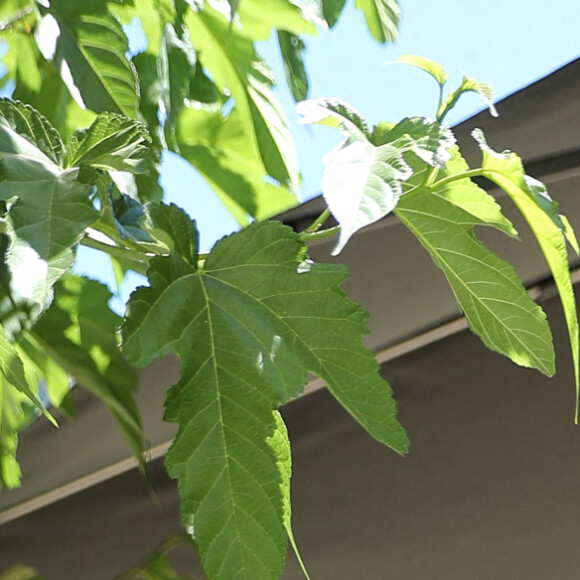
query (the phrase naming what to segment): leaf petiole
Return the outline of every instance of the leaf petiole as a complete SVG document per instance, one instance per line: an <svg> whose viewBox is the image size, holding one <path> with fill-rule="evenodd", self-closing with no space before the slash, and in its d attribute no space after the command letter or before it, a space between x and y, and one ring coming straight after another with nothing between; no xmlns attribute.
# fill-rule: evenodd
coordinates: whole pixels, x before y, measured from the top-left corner
<svg viewBox="0 0 580 580"><path fill-rule="evenodd" d="M324 230L312 232L304 231L299 234L299 238L306 243L318 239L322 239L333 236L337 235L340 231L340 226L335 226Z"/></svg>

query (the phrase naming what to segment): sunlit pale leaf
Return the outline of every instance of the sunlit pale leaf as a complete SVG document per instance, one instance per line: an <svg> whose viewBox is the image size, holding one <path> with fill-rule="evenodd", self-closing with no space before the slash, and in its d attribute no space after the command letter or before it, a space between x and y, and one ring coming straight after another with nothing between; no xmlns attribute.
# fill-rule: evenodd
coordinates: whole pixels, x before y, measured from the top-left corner
<svg viewBox="0 0 580 580"><path fill-rule="evenodd" d="M143 171L146 164L147 146L150 141L148 134L142 124L134 120L112 113L101 113L95 120L89 128L75 132L67 142L67 166L89 166L105 170L116 171L126 171L137 173Z"/></svg>
<svg viewBox="0 0 580 580"><path fill-rule="evenodd" d="M368 28L371 34L377 41L382 43L389 42L394 42L397 36L398 26L400 15L400 8L397 0L355 0L355 7L363 11Z"/></svg>
<svg viewBox="0 0 580 580"><path fill-rule="evenodd" d="M481 244L474 236L473 227L483 223L473 215L469 214L437 192L420 193L402 196L395 212L428 251L436 265L443 271L467 320L472 331L477 334L488 347L507 356L519 365L536 368L550 377L554 372L554 352L549 328L543 311L531 299L511 266Z"/></svg>
<svg viewBox="0 0 580 580"><path fill-rule="evenodd" d="M181 360L181 380L169 390L166 406L166 420L179 423L179 431L166 460L170 473L179 479L183 522L196 539L206 573L215 580L238 578L274 580L280 576L286 553L285 511L278 461L267 441L277 429L272 410L302 390L310 371L324 379L332 393L373 435L402 453L407 449L407 439L397 420L389 386L380 378L374 357L362 345L361 336L367 331L364 312L349 301L339 288L346 275L342 266L303 263L304 248L297 234L277 222L262 222L221 240L210 253L202 271L179 254L153 259L149 273L150 287L139 289L130 300L128 317L124 326L124 351L135 364L146 365L157 357L174 351Z"/></svg>
<svg viewBox="0 0 580 580"><path fill-rule="evenodd" d="M412 65L423 70L432 76L441 87L445 84L448 78L448 73L444 70L442 66L437 63L422 56L416 55L409 54L399 57L396 62Z"/></svg>
<svg viewBox="0 0 580 580"><path fill-rule="evenodd" d="M497 117L498 114L493 103L493 91L489 84L478 82L466 76L464 76L461 84L458 89L449 94L445 100L440 105L437 115L437 120L442 121L449 111L454 107L461 95L467 92L476 92L481 96L487 105L492 116Z"/></svg>
<svg viewBox="0 0 580 580"><path fill-rule="evenodd" d="M318 124L341 130L350 140L365 140L369 139L371 134L366 122L360 113L350 105L344 101L337 99L322 98L320 99L312 99L298 103L296 109L298 114L302 116L298 123L305 124Z"/></svg>
<svg viewBox="0 0 580 580"><path fill-rule="evenodd" d="M481 130L475 130L473 135L482 150L484 175L504 190L516 205L530 227L543 253L554 278L562 304L567 324L574 365L577 401L576 406L576 421L578 421L578 400L580 396L579 357L579 331L576 304L570 274L565 240L566 234L572 239L573 233L568 222L564 222L557 212L557 204L553 202L542 183L526 176L520 158L514 153L508 151L499 153L488 146Z"/></svg>
<svg viewBox="0 0 580 580"><path fill-rule="evenodd" d="M128 42L119 21L108 12L106 0L85 0L79 3L68 0L51 0L49 14L44 17L38 32L40 48L46 59L54 61L64 82L75 100L84 108L85 106L97 112L106 111L121 113L130 117L137 117L138 89L134 70L125 55L128 51Z"/></svg>

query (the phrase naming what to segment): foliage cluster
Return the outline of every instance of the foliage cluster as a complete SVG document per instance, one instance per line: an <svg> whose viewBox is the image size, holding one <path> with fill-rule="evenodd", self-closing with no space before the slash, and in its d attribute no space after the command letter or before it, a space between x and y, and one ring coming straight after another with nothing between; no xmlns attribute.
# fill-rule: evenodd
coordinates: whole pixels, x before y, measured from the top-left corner
<svg viewBox="0 0 580 580"><path fill-rule="evenodd" d="M0 249L2 256L0 299L0 484L10 489L21 483L16 451L18 430L37 412L50 416L50 405L70 414L70 382L91 390L110 409L144 469L145 440L133 394L138 385L134 368L172 352L180 358L181 378L167 393L165 419L180 426L165 463L171 476L178 479L183 524L198 547L204 569L211 580L278 579L284 567L288 537L293 545L290 503L290 445L277 407L300 393L313 372L371 435L403 455L408 449L407 436L398 421L390 387L378 374L378 365L361 340L367 331L366 314L340 290L347 273L343 266L310 262L307 244L311 239L338 234L336 255L358 230L392 212L410 229L446 277L471 328L487 346L521 364L553 375L554 353L547 318L529 296L512 267L484 246L475 235L474 226L488 226L515 238L518 234L495 200L471 179L483 176L506 192L532 227L562 296L578 378L578 327L565 241L579 251L572 229L542 184L528 177L515 153L493 151L480 131L473 134L483 153L480 167L469 168L443 119L464 91L478 91L494 113L489 87L468 78L446 95L447 74L437 64L413 55L402 60L426 70L442 89L435 120L416 117L370 127L355 109L337 99L308 100L302 36L335 25L346 0L154 0L5 0L0 7L0 39L6 43L4 87L11 87L12 99L0 100ZM267 218L297 203L300 173L286 118L272 91L275 81L255 44L276 33L289 84L305 123L319 123L340 130L346 139L326 157L322 190L328 209L302 234ZM203 175L244 229L219 241L208 255L199 254L196 224L179 207L164 204L158 182L161 156L165 148L180 154ZM108 308L110 292L99 283L70 273L80 243L108 254L120 281L129 269L145 274L149 282L132 295L123 320ZM394 40L400 12L396 0L354 0L378 42ZM124 27L138 19L148 40L144 52L131 56ZM323 229L331 213L339 225Z"/></svg>

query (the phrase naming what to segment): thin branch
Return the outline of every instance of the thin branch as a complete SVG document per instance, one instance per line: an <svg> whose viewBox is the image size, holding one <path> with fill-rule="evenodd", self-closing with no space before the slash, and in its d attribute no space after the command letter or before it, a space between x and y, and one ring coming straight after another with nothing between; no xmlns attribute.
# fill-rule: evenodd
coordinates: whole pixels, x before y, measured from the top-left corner
<svg viewBox="0 0 580 580"><path fill-rule="evenodd" d="M33 13L34 9L32 5L29 5L16 13L12 16L6 19L7 20L0 21L0 32L5 30L13 25L20 20Z"/></svg>

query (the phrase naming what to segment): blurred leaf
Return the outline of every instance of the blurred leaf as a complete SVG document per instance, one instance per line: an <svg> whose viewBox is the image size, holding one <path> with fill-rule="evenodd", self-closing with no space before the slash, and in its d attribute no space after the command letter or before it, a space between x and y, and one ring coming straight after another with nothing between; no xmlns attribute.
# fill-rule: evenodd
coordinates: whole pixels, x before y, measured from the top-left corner
<svg viewBox="0 0 580 580"><path fill-rule="evenodd" d="M333 28L336 24L343 10L346 0L322 0L322 5L323 15L330 28Z"/></svg>
<svg viewBox="0 0 580 580"><path fill-rule="evenodd" d="M138 91L134 70L125 55L128 51L128 42L119 21L107 11L107 0L84 0L80 3L63 0L51 0L49 14L44 17L38 28L38 44L47 60L53 60L61 73L62 78L72 96L82 108L86 106L98 113L106 110L123 114L129 117L137 117ZM50 53L56 39L54 54Z"/></svg>
<svg viewBox="0 0 580 580"><path fill-rule="evenodd" d="M285 69L287 83L296 102L306 99L308 95L309 87L308 76L305 69L303 55L306 46L300 37L284 31L277 31L279 45Z"/></svg>
<svg viewBox="0 0 580 580"><path fill-rule="evenodd" d="M365 312L349 301L339 287L346 275L341 266L303 263L305 249L296 233L276 222L261 222L219 241L201 269L179 254L153 259L149 272L150 288L140 288L131 298L123 331L124 351L132 362L144 367L155 358L174 351L181 359L181 381L170 389L166 403L166 420L179 423L179 432L167 457L168 472L179 479L183 522L198 544L205 572L215 580L237 577L252 579L277 579L283 568L286 552L284 502L280 489L280 469L266 440L277 429L272 410L304 388L310 370L323 378L336 398L359 420L372 435L402 453L408 448L405 433L397 422L390 387L380 377L374 356L362 346L362 337L367 331Z"/></svg>
<svg viewBox="0 0 580 580"><path fill-rule="evenodd" d="M55 301L35 325L30 335L53 359L82 385L105 403L119 424L135 456L143 467L144 437L136 404L133 398L138 382L136 372L126 361L119 350L117 333L121 320L107 305L111 295L107 288L98 282L75 276L69 275L58 284L55 293Z"/></svg>
<svg viewBox="0 0 580 580"><path fill-rule="evenodd" d="M400 15L400 8L397 0L355 0L355 7L363 11L368 29L375 40L382 43L389 42L393 42L396 40Z"/></svg>
<svg viewBox="0 0 580 580"><path fill-rule="evenodd" d="M21 565L16 565L11 568L0 575L0 580L41 580L41 578L36 571L36 570L30 567Z"/></svg>

